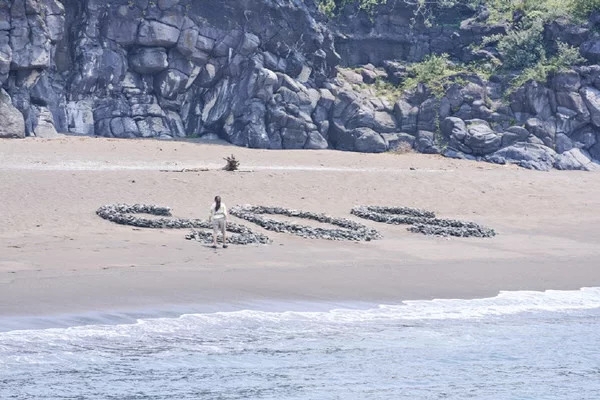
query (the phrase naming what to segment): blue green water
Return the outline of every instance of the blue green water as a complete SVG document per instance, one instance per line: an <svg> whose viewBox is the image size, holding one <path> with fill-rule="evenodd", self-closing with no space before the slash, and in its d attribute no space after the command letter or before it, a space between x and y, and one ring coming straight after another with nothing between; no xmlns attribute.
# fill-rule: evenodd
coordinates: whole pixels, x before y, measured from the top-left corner
<svg viewBox="0 0 600 400"><path fill-rule="evenodd" d="M27 324L14 319L0 319L0 399L420 399L600 399L600 288L585 288L577 291L505 292L490 299L413 301L395 305L278 303L249 305L245 310L161 316L146 313L144 318L128 321L126 316L110 315L70 319L67 327L64 319L28 320Z"/></svg>

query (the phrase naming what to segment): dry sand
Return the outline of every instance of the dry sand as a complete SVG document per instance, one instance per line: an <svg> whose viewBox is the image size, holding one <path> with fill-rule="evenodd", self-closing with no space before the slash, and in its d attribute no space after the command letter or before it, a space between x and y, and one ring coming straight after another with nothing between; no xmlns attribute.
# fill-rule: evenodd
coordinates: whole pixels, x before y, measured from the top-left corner
<svg viewBox="0 0 600 400"><path fill-rule="evenodd" d="M357 301L392 303L407 299L492 296L503 290L577 289L586 286L600 286L600 174L585 172L543 172L415 154L364 154L330 151L275 151L246 149L219 143L66 137L55 139L0 140L0 317L45 315L120 310L153 309L202 304L236 304L264 300L336 302ZM200 243L183 239L188 230L150 230L117 225L96 217L96 208L108 203L149 203L171 207L175 216L205 218L215 194L220 194L228 206L247 203L300 209L355 219L381 231L384 239L359 243L304 239L290 235L267 232L247 222L237 220L273 238L272 245L233 246L215 250ZM495 229L499 235L492 239L431 237L407 232L406 227L361 220L349 214L354 205L409 206L434 210L440 217L470 220ZM219 169L231 153L241 162L242 172L227 172Z"/></svg>

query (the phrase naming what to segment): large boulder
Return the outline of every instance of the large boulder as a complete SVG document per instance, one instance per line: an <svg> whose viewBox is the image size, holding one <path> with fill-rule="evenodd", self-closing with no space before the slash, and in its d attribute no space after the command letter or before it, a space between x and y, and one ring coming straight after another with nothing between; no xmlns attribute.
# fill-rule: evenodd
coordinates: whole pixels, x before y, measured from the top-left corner
<svg viewBox="0 0 600 400"><path fill-rule="evenodd" d="M550 148L539 144L521 143L517 143L511 146L503 148L490 155L486 156L484 160L499 164L513 163L528 169L547 171L553 168L557 155L555 151Z"/></svg>
<svg viewBox="0 0 600 400"><path fill-rule="evenodd" d="M32 110L37 117L35 120L35 124L33 128L33 133L36 137L45 138L55 138L59 136L59 135L55 128L54 124L54 120L52 114L48 108L41 106L33 106Z"/></svg>
<svg viewBox="0 0 600 400"><path fill-rule="evenodd" d="M413 148L415 143L416 138L412 135L405 133L385 133L380 134L387 144L388 149L391 151L405 149L403 150L408 150Z"/></svg>
<svg viewBox="0 0 600 400"><path fill-rule="evenodd" d="M440 127L441 132L448 142L451 148L460 152L469 154L472 153L472 149L465 145L464 141L468 134L466 123L462 119L455 117L447 117L441 122Z"/></svg>
<svg viewBox="0 0 600 400"><path fill-rule="evenodd" d="M468 133L463 140L464 145L471 149L473 155L483 155L491 153L499 149L501 144L501 136L494 132L486 121L476 119L465 121L466 123Z"/></svg>
<svg viewBox="0 0 600 400"><path fill-rule="evenodd" d="M502 134L501 147L507 147L512 145L518 142L525 142L530 134L528 130L523 127L517 126L511 126Z"/></svg>
<svg viewBox="0 0 600 400"><path fill-rule="evenodd" d="M94 135L94 124L93 101L89 100L82 100L80 101L72 101L67 103L66 108L68 128L68 132L84 135Z"/></svg>
<svg viewBox="0 0 600 400"><path fill-rule="evenodd" d="M166 50L161 47L151 47L149 48L140 48L130 54L129 59L130 67L136 72L143 74L153 74L165 70L168 66L168 58Z"/></svg>
<svg viewBox="0 0 600 400"><path fill-rule="evenodd" d="M355 144L355 150L360 152L371 153L377 153L384 152L388 149L387 144L385 140L380 134L369 128L357 128L351 132L351 136L356 137Z"/></svg>
<svg viewBox="0 0 600 400"><path fill-rule="evenodd" d="M600 90L590 86L581 88L580 92L583 99L591 115L591 121L596 127L600 127Z"/></svg>
<svg viewBox="0 0 600 400"><path fill-rule="evenodd" d="M180 31L178 28L155 20L144 20L140 25L138 31L137 41L140 45L152 47L170 47L176 45L179 39Z"/></svg>
<svg viewBox="0 0 600 400"><path fill-rule="evenodd" d="M597 143L597 138L600 138L600 134L599 134L597 129L592 126L587 126L572 134L570 138L572 141L575 147L581 148L587 150L589 149Z"/></svg>
<svg viewBox="0 0 600 400"><path fill-rule="evenodd" d="M399 125L399 129L403 132L405 132L413 134L417 132L417 121L419 113L419 107L414 106L403 100L399 99L394 106L394 115Z"/></svg>
<svg viewBox="0 0 600 400"><path fill-rule="evenodd" d="M0 124L0 138L25 138L25 124L23 116L20 111L12 105L10 96L2 89L0 89L0 119L3 121Z"/></svg>
<svg viewBox="0 0 600 400"><path fill-rule="evenodd" d="M556 132L556 121L554 117L549 118L544 120L536 118L531 118L526 121L525 128L533 135L542 141L545 146L553 148L554 147Z"/></svg>
<svg viewBox="0 0 600 400"><path fill-rule="evenodd" d="M600 164L592 160L590 154L584 150L575 148L557 156L554 166L558 169L563 170L574 170L595 171L600 170Z"/></svg>
<svg viewBox="0 0 600 400"><path fill-rule="evenodd" d="M600 38L595 37L581 44L580 48L581 54L591 62L596 63L600 62Z"/></svg>
<svg viewBox="0 0 600 400"><path fill-rule="evenodd" d="M464 121L455 117L447 117L442 122L440 126L442 134L449 139L449 143L450 147L463 153L479 156L492 153L500 148L501 144L501 135L493 131L487 122L482 120L476 119Z"/></svg>
<svg viewBox="0 0 600 400"><path fill-rule="evenodd" d="M439 154L440 150L437 145L434 132L421 130L417 134L415 143L414 145L417 151L427 154Z"/></svg>

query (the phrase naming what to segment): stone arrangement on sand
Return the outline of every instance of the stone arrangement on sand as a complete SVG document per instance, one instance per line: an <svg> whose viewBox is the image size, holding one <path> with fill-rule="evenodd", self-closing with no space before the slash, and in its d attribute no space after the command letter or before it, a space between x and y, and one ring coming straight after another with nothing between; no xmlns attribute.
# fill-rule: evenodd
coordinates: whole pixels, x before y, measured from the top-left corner
<svg viewBox="0 0 600 400"><path fill-rule="evenodd" d="M334 240L367 241L381 238L381 234L376 230L349 219L332 217L325 214L284 208L246 205L230 208L230 214L258 225L267 230L282 233L290 233L304 238ZM391 224L410 224L409 231L427 235L469 237L492 237L496 235L495 231L472 222L437 218L433 212L414 208L404 207L358 206L350 210L352 214L364 219ZM186 239L208 243L212 241L211 225L210 221L199 219L173 218L169 207L143 204L112 204L100 207L96 212L101 218L120 224L144 228L167 229L177 229L192 228L191 232L186 235ZM244 225L228 222L227 231L233 234L226 239L229 244L248 244L255 243L266 244L272 242L267 236L253 231ZM306 219L336 226L332 228L306 226L288 221L278 221L265 215L280 215L286 217ZM147 214L155 217L149 218L136 214Z"/></svg>
<svg viewBox="0 0 600 400"><path fill-rule="evenodd" d="M211 223L205 220L197 219L173 218L171 212L170 208L152 205L140 204L129 205L127 204L113 204L100 207L95 213L102 218L120 224L133 226L142 228L169 229L181 229L190 228L193 230L185 236L187 240L196 240L207 243L212 242L212 233L209 231L199 231L194 229L212 229ZM227 232L233 233L227 237L227 243L244 245L253 243L266 244L270 242L269 238L262 234L254 232L246 226L229 222L227 225ZM136 215L134 214L146 214L157 216L157 218L149 218Z"/></svg>
<svg viewBox="0 0 600 400"><path fill-rule="evenodd" d="M368 241L381 238L380 233L376 230L351 220L343 218L336 218L323 214L277 207L270 207L245 205L231 208L230 213L239 218L255 223L268 230L278 232L294 234L305 238L335 240ZM276 215L313 220L322 223L338 226L340 228L331 228L313 227L287 222L278 221L264 216L265 215Z"/></svg>
<svg viewBox="0 0 600 400"><path fill-rule="evenodd" d="M428 235L468 237L492 237L496 235L493 229L487 228L475 223L449 219L445 219L437 218L433 212L429 211L406 207L356 206L351 211L352 214L365 219L392 224L403 224L412 225L407 229L412 232Z"/></svg>

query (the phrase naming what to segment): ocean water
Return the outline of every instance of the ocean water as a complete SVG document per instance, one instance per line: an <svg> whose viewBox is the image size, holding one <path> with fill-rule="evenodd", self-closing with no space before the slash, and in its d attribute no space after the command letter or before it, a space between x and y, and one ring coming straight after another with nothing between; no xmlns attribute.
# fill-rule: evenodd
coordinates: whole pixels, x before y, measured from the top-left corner
<svg viewBox="0 0 600 400"><path fill-rule="evenodd" d="M21 322L0 318L0 399L375 399L600 399L600 288L585 288L575 291L503 292L492 299L409 301L394 305L280 303L248 305L249 309L162 316L148 314L136 320L128 320L129 316L108 315L75 319L28 321L28 329L16 329Z"/></svg>

